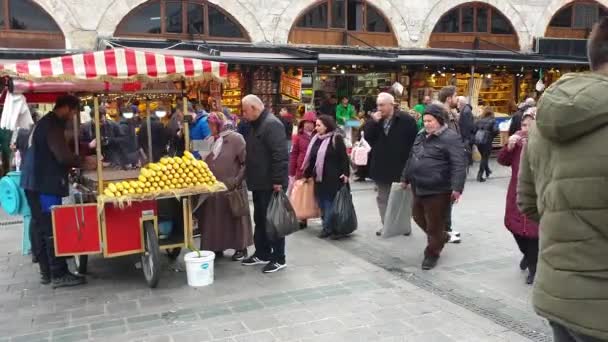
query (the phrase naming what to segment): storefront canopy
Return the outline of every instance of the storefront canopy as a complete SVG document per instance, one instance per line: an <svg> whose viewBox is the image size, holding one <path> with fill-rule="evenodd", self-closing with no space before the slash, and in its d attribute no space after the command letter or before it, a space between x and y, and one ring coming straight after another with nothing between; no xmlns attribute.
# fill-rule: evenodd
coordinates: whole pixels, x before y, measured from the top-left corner
<svg viewBox="0 0 608 342"><path fill-rule="evenodd" d="M227 65L223 62L181 57L129 49L120 48L65 56L26 61L9 64L0 65L0 76L11 76L27 80L38 81L45 80L52 81L102 81L116 83L120 83L136 81L176 81L184 79L213 79L222 80L227 74Z"/></svg>

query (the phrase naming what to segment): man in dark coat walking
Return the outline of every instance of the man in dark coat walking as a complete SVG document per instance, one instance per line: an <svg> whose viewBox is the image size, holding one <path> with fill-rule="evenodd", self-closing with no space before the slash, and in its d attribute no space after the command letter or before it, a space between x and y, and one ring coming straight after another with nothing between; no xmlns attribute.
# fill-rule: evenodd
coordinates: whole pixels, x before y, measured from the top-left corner
<svg viewBox="0 0 608 342"><path fill-rule="evenodd" d="M460 113L459 118L459 123L461 134L462 141L468 158L468 164L470 167L473 163L472 154L472 149L474 140L475 130L475 123L471 105L468 103L468 99L463 96L458 96L458 109Z"/></svg>
<svg viewBox="0 0 608 342"><path fill-rule="evenodd" d="M249 258L243 261L242 265L251 266L265 263L263 273L274 273L286 267L285 252L285 237L271 242L266 233L266 213L273 193L286 190L288 179L288 153L286 141L285 127L278 118L265 110L263 102L256 95L247 95L242 99L243 118L250 123L250 129L246 137L246 169L247 185L253 196L255 229L254 234L255 253Z"/></svg>
<svg viewBox="0 0 608 342"><path fill-rule="evenodd" d="M377 98L378 112L372 114L372 118L365 128L365 138L372 147L370 166L370 177L375 181L377 189L377 203L382 225L384 221L392 182L399 182L401 173L407 161L417 133L416 120L404 112L395 111L394 105L395 101L393 96L387 93L380 93ZM382 228L376 233L379 237L382 233Z"/></svg>
<svg viewBox="0 0 608 342"><path fill-rule="evenodd" d="M58 98L53 110L42 118L34 127L22 171L21 186L25 190L28 203L32 212L32 235L35 241L32 245L39 264L41 276L41 283L45 285L51 283L54 288L81 285L86 280L69 272L65 258L55 256L53 236L53 226L51 214L51 206L62 204L62 198L68 195L69 191L68 176L70 168L78 166L79 160L77 156L73 155L64 136L67 122L79 112L79 99L73 96L67 95Z"/></svg>
<svg viewBox="0 0 608 342"><path fill-rule="evenodd" d="M466 165L463 146L459 135L447 126L448 114L441 104L434 104L427 107L423 118L425 130L420 132L415 141L410 159L403 171L402 184L403 188L411 187L414 195L413 210L413 218L418 225L427 235L427 246L424 252L424 259L422 263L422 270L429 270L435 267L445 244L451 237L445 230L447 215L451 204L458 201L464 189L466 174Z"/></svg>

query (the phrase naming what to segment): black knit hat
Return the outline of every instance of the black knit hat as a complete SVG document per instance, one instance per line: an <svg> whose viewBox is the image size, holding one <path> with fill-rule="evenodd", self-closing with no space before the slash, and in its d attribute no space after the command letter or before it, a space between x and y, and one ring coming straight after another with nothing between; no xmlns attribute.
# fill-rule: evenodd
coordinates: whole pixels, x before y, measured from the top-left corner
<svg viewBox="0 0 608 342"><path fill-rule="evenodd" d="M443 105L437 104L433 104L429 105L425 108L424 115L431 115L436 118L438 122L442 125L444 125L447 119L447 114L445 109Z"/></svg>

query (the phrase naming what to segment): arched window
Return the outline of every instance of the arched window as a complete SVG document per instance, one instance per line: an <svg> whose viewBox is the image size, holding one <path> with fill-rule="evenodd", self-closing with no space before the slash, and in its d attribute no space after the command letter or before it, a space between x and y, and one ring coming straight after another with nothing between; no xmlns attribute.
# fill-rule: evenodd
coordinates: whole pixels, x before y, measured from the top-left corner
<svg viewBox="0 0 608 342"><path fill-rule="evenodd" d="M54 20L48 13L35 3L29 0L0 0L0 46L7 48L40 48L61 49L65 48L65 40L61 30Z"/></svg>
<svg viewBox="0 0 608 342"><path fill-rule="evenodd" d="M290 35L290 42L298 44L333 45L362 45L385 46L395 46L396 42L389 23L383 14L377 9L363 0L326 0L316 4L305 11L296 21Z"/></svg>
<svg viewBox="0 0 608 342"><path fill-rule="evenodd" d="M608 16L608 10L600 4L594 1L576 1L561 8L552 18L547 29L546 36L557 38L578 38L582 39L587 38L594 24L598 22L602 18Z"/></svg>
<svg viewBox="0 0 608 342"><path fill-rule="evenodd" d="M507 18L498 10L486 4L473 2L465 4L452 9L442 16L435 26L429 44L430 47L441 48L462 48L466 49L477 48L487 50L501 50L508 49L519 50L519 45L516 33L508 18Z"/></svg>
<svg viewBox="0 0 608 342"><path fill-rule="evenodd" d="M119 24L115 36L158 37L197 40L222 40L249 41L247 34L231 15L215 5L203 0L152 0L141 5L129 13Z"/></svg>

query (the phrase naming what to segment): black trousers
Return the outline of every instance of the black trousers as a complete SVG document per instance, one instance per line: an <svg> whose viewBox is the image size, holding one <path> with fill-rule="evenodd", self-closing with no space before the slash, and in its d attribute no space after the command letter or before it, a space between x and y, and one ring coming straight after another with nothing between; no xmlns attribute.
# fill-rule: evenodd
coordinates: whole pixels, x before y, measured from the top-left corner
<svg viewBox="0 0 608 342"><path fill-rule="evenodd" d="M481 175L485 172L487 176L491 171L489 167L489 160L491 153L492 149L492 145L491 143L489 144L482 144L477 146L480 154L481 156L481 160L479 170L479 174Z"/></svg>
<svg viewBox="0 0 608 342"><path fill-rule="evenodd" d="M450 201L450 204L446 212L446 216L447 214L446 221L445 219L446 225L445 230L448 232L452 232L452 215L453 205L453 201Z"/></svg>
<svg viewBox="0 0 608 342"><path fill-rule="evenodd" d="M68 269L65 257L55 257L52 223L52 218L50 213L44 213L41 206L40 199L40 193L26 190L26 197L32 213L31 235L32 241L32 252L38 260L41 275L56 278L61 277L67 273Z"/></svg>
<svg viewBox="0 0 608 342"><path fill-rule="evenodd" d="M528 265L528 269L535 274L537 266L539 251L539 238L532 238L519 235L513 234L514 238Z"/></svg>
<svg viewBox="0 0 608 342"><path fill-rule="evenodd" d="M554 336L554 342L601 342L603 341L597 338L584 335L573 331L557 323L549 321L552 328Z"/></svg>
<svg viewBox="0 0 608 342"><path fill-rule="evenodd" d="M254 222L255 226L254 237L254 243L256 250L254 255L263 260L278 262L284 265L285 261L285 238L278 239L275 241L270 241L266 233L266 213L273 193L272 189L267 191L252 191L254 210Z"/></svg>

